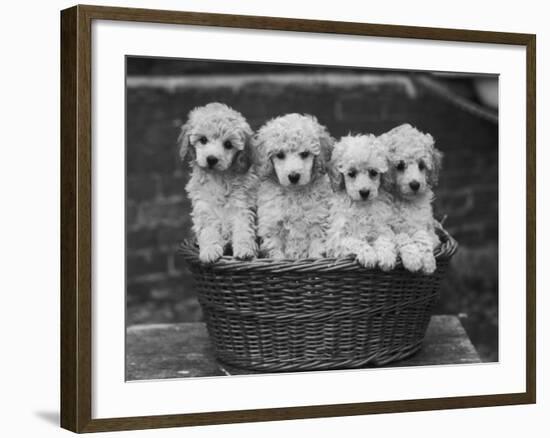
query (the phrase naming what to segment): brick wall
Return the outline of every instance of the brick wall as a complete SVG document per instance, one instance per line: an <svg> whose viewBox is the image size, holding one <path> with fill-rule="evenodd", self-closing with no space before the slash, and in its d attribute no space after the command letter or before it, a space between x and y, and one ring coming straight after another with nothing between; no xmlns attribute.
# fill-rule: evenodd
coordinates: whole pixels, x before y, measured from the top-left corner
<svg viewBox="0 0 550 438"><path fill-rule="evenodd" d="M175 140L189 110L212 101L221 101L241 111L255 130L271 117L289 112L313 113L337 137L353 132L370 132L379 134L401 123L408 122L433 135L437 146L445 155L435 206L436 216L448 215L446 226L461 244L461 255L457 255L454 271L446 283L440 311L453 313L472 312L480 301L470 293L471 289L480 287L489 298L491 326L496 325L496 307L498 219L498 126L462 110L424 86L414 75L369 73L360 72L350 81L333 80L308 82L300 80L298 75L293 81L280 80L280 73L258 80L242 75L212 77L205 83L201 77L180 78L171 83L157 78L129 78L127 96L127 280L128 323L198 320L201 316L186 267L174 254L179 240L190 236L189 203L183 190L188 177L188 165L179 162Z"/></svg>

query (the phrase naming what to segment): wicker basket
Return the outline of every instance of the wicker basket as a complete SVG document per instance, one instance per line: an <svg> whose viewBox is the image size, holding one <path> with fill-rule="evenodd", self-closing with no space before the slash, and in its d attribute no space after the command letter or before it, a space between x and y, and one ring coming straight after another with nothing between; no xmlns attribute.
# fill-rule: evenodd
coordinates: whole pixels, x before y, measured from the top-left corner
<svg viewBox="0 0 550 438"><path fill-rule="evenodd" d="M242 261L226 256L212 266L199 263L197 246L190 242L184 242L180 248L180 253L188 263L194 278L210 336L219 360L240 368L265 371L293 371L359 367L367 365L381 365L410 356L420 349L431 315L432 309L438 298L440 283L449 262L457 247L456 241L444 231L440 231L441 245L436 249L437 269L433 275L412 274L404 269L400 262L392 272L365 269L350 258L283 261L268 259Z"/></svg>

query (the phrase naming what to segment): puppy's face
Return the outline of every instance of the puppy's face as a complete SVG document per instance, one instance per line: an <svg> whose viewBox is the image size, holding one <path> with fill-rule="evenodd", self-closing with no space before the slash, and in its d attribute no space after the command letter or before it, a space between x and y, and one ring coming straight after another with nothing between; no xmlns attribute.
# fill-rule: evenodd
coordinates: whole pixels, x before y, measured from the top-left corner
<svg viewBox="0 0 550 438"><path fill-rule="evenodd" d="M189 114L188 121L182 128L180 139L180 156L182 160L189 151L193 152L192 156L195 164L204 170L222 172L231 169L239 173L246 171L250 165L248 145L252 132L247 122L241 114L223 104L217 103L211 103L205 106L194 109Z"/></svg>
<svg viewBox="0 0 550 438"><path fill-rule="evenodd" d="M274 180L284 187L295 188L306 186L311 183L318 177L326 173L326 164L330 156L333 141L326 129L313 116L297 114L288 114L269 121L259 130L255 140L256 145L255 152L257 156L258 172L260 177Z"/></svg>
<svg viewBox="0 0 550 438"><path fill-rule="evenodd" d="M395 186L399 194L407 198L412 198L416 196L424 194L429 188L427 173L428 170L425 157L410 158L402 157L402 159L395 160L392 164L393 168L392 171L395 183Z"/></svg>
<svg viewBox="0 0 550 438"><path fill-rule="evenodd" d="M199 126L195 129L193 129L190 135L190 144L194 147L196 154L195 160L198 166L205 169L220 171L224 171L230 168L234 160L237 153L244 148L241 136L237 133L230 130L216 130L209 126Z"/></svg>
<svg viewBox="0 0 550 438"><path fill-rule="evenodd" d="M276 175L279 182L282 186L303 186L309 184L311 179L314 161L314 155L308 149L300 149L288 151L282 150L277 152L271 157Z"/></svg>
<svg viewBox="0 0 550 438"><path fill-rule="evenodd" d="M369 163L363 163L363 166L352 166L344 171L344 179L346 192L351 199L355 201L361 201L374 200L378 195L378 191L380 184L380 172L375 168L369 166Z"/></svg>
<svg viewBox="0 0 550 438"><path fill-rule="evenodd" d="M390 180L389 189L394 193L406 199L414 200L430 191L437 183L439 171L441 165L442 155L434 146L434 138L429 134L425 134L408 124L404 124L393 129L380 137L388 151L390 163Z"/></svg>
<svg viewBox="0 0 550 438"><path fill-rule="evenodd" d="M353 201L366 202L378 198L382 176L387 169L385 153L377 139L371 135L345 136L335 145L332 164L331 176L335 190L345 190L347 194Z"/></svg>

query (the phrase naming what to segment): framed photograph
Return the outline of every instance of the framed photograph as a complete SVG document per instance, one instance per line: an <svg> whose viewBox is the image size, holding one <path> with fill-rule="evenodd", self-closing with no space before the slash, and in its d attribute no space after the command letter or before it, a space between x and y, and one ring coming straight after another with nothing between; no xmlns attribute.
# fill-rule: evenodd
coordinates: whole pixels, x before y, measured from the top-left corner
<svg viewBox="0 0 550 438"><path fill-rule="evenodd" d="M88 6L76 6L61 12L61 426L76 433L536 403L535 328L535 35L511 33Z"/></svg>

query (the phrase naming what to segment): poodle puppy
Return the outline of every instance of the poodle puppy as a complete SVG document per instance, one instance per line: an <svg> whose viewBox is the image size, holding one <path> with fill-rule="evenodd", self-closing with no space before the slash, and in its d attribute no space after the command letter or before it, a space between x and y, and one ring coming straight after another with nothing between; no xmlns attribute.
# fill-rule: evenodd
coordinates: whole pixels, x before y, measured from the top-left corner
<svg viewBox="0 0 550 438"><path fill-rule="evenodd" d="M413 272L433 273L436 269L436 261L432 251L440 243L435 231L435 221L433 217L432 203L434 196L432 189L437 183L443 153L434 148L434 140L432 136L421 132L409 124L403 124L380 136L387 149L390 164L388 190L393 198L392 227L396 235L399 254L406 269Z"/></svg>
<svg viewBox="0 0 550 438"><path fill-rule="evenodd" d="M392 212L391 198L383 189L382 181L385 173L388 169L386 153L380 141L373 135L348 135L335 144L330 165L330 174L335 194L331 200L330 213L330 225L327 235L327 255L331 257L344 257L352 255L364 267L373 268L378 266L386 272L395 266L397 255L395 236L390 225Z"/></svg>
<svg viewBox="0 0 550 438"><path fill-rule="evenodd" d="M257 196L258 233L260 239L260 253L270 258L281 259L317 258L323 256L328 218L329 202L332 192L326 169L330 156L333 140L324 126L320 125L315 117L308 115L288 114L268 121L256 134L254 151L257 158L257 172L260 179Z"/></svg>
<svg viewBox="0 0 550 438"><path fill-rule="evenodd" d="M253 258L257 252L255 237L255 223L253 190L256 178L251 169L250 142L253 133L245 118L237 111L221 103L211 103L194 109L189 113L187 122L183 126L179 137L180 155L182 161L187 154L191 155L191 178L185 187L192 204L192 213L193 229L199 245L199 259L205 263L213 263L223 255L227 247L231 246L234 257L241 259Z"/></svg>

